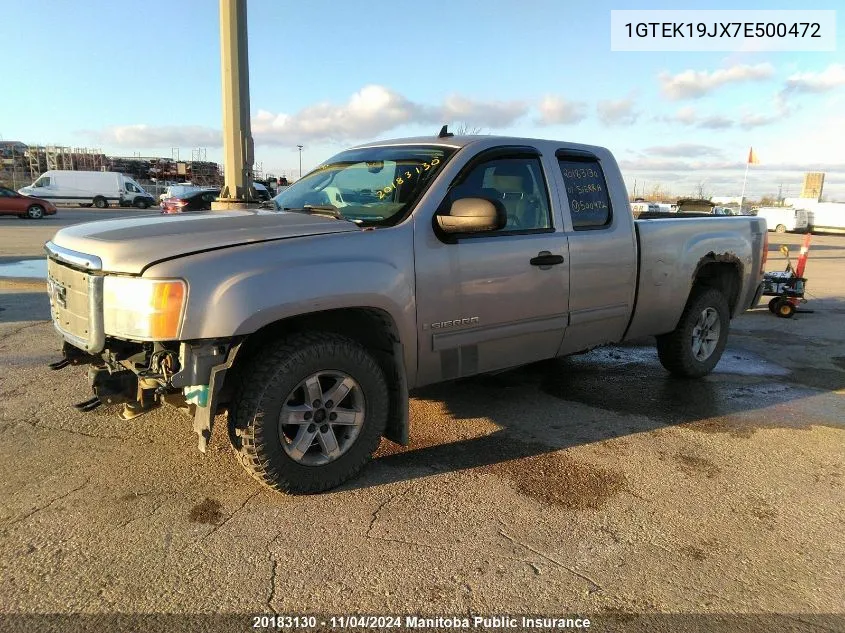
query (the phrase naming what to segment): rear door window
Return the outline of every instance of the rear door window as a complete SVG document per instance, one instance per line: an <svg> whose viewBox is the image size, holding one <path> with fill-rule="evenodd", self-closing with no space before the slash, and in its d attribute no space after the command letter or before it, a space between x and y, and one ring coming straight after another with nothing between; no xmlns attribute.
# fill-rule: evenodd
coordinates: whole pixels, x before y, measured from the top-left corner
<svg viewBox="0 0 845 633"><path fill-rule="evenodd" d="M598 229L610 226L612 219L612 209L606 182L601 165L596 157L577 154L558 153L558 160L565 185L574 230Z"/></svg>

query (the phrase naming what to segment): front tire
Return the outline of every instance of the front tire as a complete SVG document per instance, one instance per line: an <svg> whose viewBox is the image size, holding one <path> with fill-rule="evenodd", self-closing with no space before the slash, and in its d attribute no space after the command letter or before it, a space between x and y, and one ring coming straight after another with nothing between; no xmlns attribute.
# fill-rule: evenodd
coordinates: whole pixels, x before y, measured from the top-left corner
<svg viewBox="0 0 845 633"><path fill-rule="evenodd" d="M141 209L147 209L150 205L150 203L145 199L137 199L134 203L134 207Z"/></svg>
<svg viewBox="0 0 845 633"><path fill-rule="evenodd" d="M683 377L698 378L710 373L720 359L726 345L730 318L728 302L719 290L712 288L694 289L675 331L657 337L657 350L662 365L672 374Z"/></svg>
<svg viewBox="0 0 845 633"><path fill-rule="evenodd" d="M30 219L42 219L44 216L44 209L41 205L33 204L28 208L26 213L26 217Z"/></svg>
<svg viewBox="0 0 845 633"><path fill-rule="evenodd" d="M243 467L260 482L275 490L288 493L317 493L333 488L358 474L377 447L386 425L389 407L387 383L383 371L370 353L354 340L331 333L301 334L277 341L251 358L243 369L232 409L232 436L235 452Z"/></svg>

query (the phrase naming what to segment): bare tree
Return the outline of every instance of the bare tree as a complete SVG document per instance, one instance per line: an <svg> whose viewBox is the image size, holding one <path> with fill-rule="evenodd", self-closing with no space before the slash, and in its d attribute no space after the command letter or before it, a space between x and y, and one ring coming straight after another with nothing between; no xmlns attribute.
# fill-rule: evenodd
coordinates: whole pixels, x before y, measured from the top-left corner
<svg viewBox="0 0 845 633"><path fill-rule="evenodd" d="M709 200L711 196L705 189L705 181L700 180L696 186L693 191L693 195L697 198L703 200Z"/></svg>
<svg viewBox="0 0 845 633"><path fill-rule="evenodd" d="M482 128L476 126L472 126L465 122L459 122L454 132L455 134L460 136L467 135L478 135L483 133Z"/></svg>
<svg viewBox="0 0 845 633"><path fill-rule="evenodd" d="M650 192L647 197L648 200L654 202L658 202L662 200L665 195L662 186L659 182L652 187Z"/></svg>

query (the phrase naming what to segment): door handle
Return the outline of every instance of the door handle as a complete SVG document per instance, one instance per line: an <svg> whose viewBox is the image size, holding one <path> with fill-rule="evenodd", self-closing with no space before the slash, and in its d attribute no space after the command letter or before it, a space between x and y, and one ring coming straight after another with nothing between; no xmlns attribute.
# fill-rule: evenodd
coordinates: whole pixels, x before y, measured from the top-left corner
<svg viewBox="0 0 845 633"><path fill-rule="evenodd" d="M540 266L542 267L560 264L564 262L564 257L560 255L554 255L548 251L541 251L537 256L530 259L530 264L534 266Z"/></svg>

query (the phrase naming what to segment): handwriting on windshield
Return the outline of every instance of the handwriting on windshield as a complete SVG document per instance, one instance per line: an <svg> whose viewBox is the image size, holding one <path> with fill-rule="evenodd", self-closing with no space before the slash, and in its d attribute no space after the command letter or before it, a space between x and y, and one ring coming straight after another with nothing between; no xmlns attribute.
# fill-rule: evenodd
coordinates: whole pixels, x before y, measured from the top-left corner
<svg viewBox="0 0 845 633"><path fill-rule="evenodd" d="M436 167L441 162L439 158L434 158L429 162L424 162L420 165L406 170L394 179L391 184L376 192L379 200L382 200L396 190L402 185L409 182L414 179Z"/></svg>

